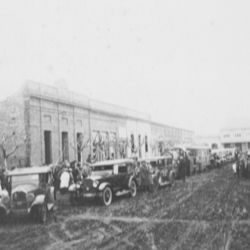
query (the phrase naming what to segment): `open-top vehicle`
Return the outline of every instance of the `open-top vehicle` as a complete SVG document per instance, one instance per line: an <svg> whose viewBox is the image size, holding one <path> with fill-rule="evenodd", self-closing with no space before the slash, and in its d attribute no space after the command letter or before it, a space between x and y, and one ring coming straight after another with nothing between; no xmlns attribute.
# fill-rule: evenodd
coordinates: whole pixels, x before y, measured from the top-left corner
<svg viewBox="0 0 250 250"><path fill-rule="evenodd" d="M91 165L91 175L84 179L79 183L74 184L70 186L69 190L71 194L71 201L75 202L76 201L93 198L100 198L103 204L107 206L111 204L114 196L120 196L125 194L129 194L133 197L135 197L137 193L137 184L134 173L134 161L131 159L123 159L119 160L102 161Z"/></svg>
<svg viewBox="0 0 250 250"><path fill-rule="evenodd" d="M1 197L0 204L0 211L2 216L5 216L11 213L25 213L30 214L33 218L37 218L41 223L45 223L47 220L48 211L49 212L53 210L54 202L53 196L52 175L51 167L46 166L42 167L38 167L20 168L5 172L5 181L6 179L5 187L7 191L6 194Z"/></svg>
<svg viewBox="0 0 250 250"><path fill-rule="evenodd" d="M173 166L173 158L170 154L165 156L157 156L145 159L139 159L138 161L140 168L142 167L142 163L145 162L149 169L149 172L151 175L155 190L156 189L168 185L172 185L175 179L175 172Z"/></svg>

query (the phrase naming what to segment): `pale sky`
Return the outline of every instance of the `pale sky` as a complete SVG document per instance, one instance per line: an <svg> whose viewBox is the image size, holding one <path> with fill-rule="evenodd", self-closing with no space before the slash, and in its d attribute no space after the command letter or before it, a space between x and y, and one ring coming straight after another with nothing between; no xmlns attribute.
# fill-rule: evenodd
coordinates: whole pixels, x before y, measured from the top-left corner
<svg viewBox="0 0 250 250"><path fill-rule="evenodd" d="M250 5L250 1L216 0L203 1L199 0L139 0L84 0L74 1L54 0L6 1L0 0L0 82L1 86L0 97L2 99L9 95L28 79L48 84L52 84L59 80L64 80L72 91L88 95L93 98L150 113L153 120L193 130L198 134L215 134L231 120L249 120L250 114Z"/></svg>

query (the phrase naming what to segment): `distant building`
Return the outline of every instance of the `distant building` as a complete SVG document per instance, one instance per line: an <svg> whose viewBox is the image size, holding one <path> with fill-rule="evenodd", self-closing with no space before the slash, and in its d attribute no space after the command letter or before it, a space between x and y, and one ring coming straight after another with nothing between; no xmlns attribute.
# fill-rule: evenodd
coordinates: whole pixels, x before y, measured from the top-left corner
<svg viewBox="0 0 250 250"><path fill-rule="evenodd" d="M153 155L161 154L165 146L177 143L188 142L192 141L193 135L192 131L152 122L149 115L118 106L105 103L90 99L88 97L71 92L67 89L32 82L28 82L20 92L8 98L4 101L0 103L0 136L7 135L4 137L9 139L6 143L10 151L16 148L16 151L8 159L9 165L19 165L17 166L49 164L60 160L85 160L89 157L99 160L134 156L143 157Z"/></svg>
<svg viewBox="0 0 250 250"><path fill-rule="evenodd" d="M220 140L222 144L225 148L236 147L243 151L247 151L250 150L250 126L248 127L241 127L224 128L220 130Z"/></svg>
<svg viewBox="0 0 250 250"><path fill-rule="evenodd" d="M221 147L222 145L221 146L220 136L218 135L197 135L195 136L194 137L194 142L198 144L207 146L211 148L212 149L217 149Z"/></svg>

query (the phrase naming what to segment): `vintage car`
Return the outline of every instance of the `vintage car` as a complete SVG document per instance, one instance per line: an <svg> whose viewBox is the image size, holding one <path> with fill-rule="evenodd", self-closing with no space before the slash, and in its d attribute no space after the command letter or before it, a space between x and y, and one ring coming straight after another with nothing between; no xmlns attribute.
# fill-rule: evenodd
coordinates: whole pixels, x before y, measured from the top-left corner
<svg viewBox="0 0 250 250"><path fill-rule="evenodd" d="M5 195L2 196L0 202L0 208L2 216L9 215L7 214L13 213L17 214L24 213L31 215L32 218L37 219L42 223L46 223L47 219L48 212L53 211L54 201L52 181L52 172L51 168L47 166L39 167L20 168L5 172L5 186L6 190Z"/></svg>
<svg viewBox="0 0 250 250"><path fill-rule="evenodd" d="M191 174L200 173L208 169L210 164L211 151L209 147L201 145L194 145L190 144L192 145L178 145L171 149L171 153L173 154L174 158L175 161L178 162L182 154L182 158L185 154L187 156L186 161L188 158L189 163L189 167L187 175ZM179 178L179 174L178 172L178 176Z"/></svg>
<svg viewBox="0 0 250 250"><path fill-rule="evenodd" d="M145 159L139 159L138 162L140 170L142 167L142 163L145 162L150 174L151 174L152 180L154 187L154 189L159 189L157 188L169 185L172 185L175 179L175 174L173 166L173 158L170 154L165 156L157 156ZM141 180L140 181L136 181L139 183L140 182L142 186L143 184L143 180ZM137 179L138 177L141 179L140 176L140 172L139 175L137 173Z"/></svg>
<svg viewBox="0 0 250 250"><path fill-rule="evenodd" d="M137 193L137 184L134 173L134 161L131 159L123 159L117 160L102 161L91 165L91 174L86 178L81 181L81 183L72 184L69 189L71 201L76 201L78 202L84 200L84 199L99 198L105 206L109 206L112 202L114 196L120 196L125 194L129 194L133 197L135 197Z"/></svg>

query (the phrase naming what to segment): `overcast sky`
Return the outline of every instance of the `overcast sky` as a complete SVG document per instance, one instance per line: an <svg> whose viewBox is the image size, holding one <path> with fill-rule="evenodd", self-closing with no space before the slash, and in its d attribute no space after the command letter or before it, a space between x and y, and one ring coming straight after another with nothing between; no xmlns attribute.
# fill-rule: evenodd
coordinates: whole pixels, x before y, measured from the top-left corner
<svg viewBox="0 0 250 250"><path fill-rule="evenodd" d="M194 130L198 134L213 134L218 132L221 127L240 120L248 121L250 116L250 1L216 0L203 1L199 0L139 0L104 0L55 1L47 0L17 1L0 1L0 82L1 86L0 97L2 99L9 95L27 79L49 84L59 80L65 81L71 90L88 95L94 98L150 113L152 118L157 121Z"/></svg>

